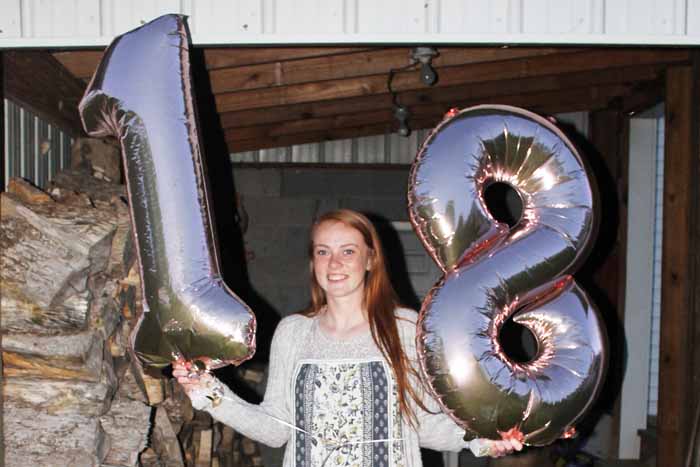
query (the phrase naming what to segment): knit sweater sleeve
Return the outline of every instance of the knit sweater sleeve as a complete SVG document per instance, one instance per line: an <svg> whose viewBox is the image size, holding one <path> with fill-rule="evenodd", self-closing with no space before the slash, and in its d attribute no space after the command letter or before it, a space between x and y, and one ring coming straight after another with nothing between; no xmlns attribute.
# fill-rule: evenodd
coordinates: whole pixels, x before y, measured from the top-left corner
<svg viewBox="0 0 700 467"><path fill-rule="evenodd" d="M190 395L194 408L207 411L217 420L233 428L247 437L272 447L280 447L289 440L292 431L285 423L291 423L291 411L289 405L289 390L291 374L295 331L303 317L294 315L283 319L279 324L273 336L270 354L269 374L264 399L260 404L251 404L243 400L222 383L214 379L209 387L198 390ZM213 387L217 387L224 392L220 402L215 408L209 398Z"/></svg>
<svg viewBox="0 0 700 467"><path fill-rule="evenodd" d="M483 446L485 441L480 439L469 441L464 440L465 430L457 424L449 416L442 412L440 406L427 389L422 381L414 381L413 387L418 389L418 393L427 411L415 405L416 414L418 422L418 436L421 447L442 451L459 451L466 448L472 450L474 454L479 456L483 455ZM418 371L419 366L415 340L417 315L413 310L399 309L397 313L398 323L402 344L412 366Z"/></svg>

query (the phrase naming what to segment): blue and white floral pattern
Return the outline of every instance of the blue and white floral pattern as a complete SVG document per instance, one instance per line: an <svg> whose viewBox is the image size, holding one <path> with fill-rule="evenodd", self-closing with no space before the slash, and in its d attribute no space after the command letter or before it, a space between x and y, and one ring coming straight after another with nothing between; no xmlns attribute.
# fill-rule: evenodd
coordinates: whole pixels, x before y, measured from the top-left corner
<svg viewBox="0 0 700 467"><path fill-rule="evenodd" d="M404 465L404 453L401 438L401 421L395 385L389 368L384 361L376 360L351 361L347 360L327 360L323 361L301 361L297 368L295 380L295 423L303 432L294 432L295 462L296 467L399 467Z"/></svg>

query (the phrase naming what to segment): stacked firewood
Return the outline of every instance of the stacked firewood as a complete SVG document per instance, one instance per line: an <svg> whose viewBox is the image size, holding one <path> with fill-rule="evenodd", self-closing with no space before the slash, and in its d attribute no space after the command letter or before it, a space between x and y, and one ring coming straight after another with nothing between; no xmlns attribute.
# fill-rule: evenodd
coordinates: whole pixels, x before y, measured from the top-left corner
<svg viewBox="0 0 700 467"><path fill-rule="evenodd" d="M194 412L183 390L170 379L145 375L129 349L129 337L141 311L140 284L124 186L116 183L120 180L117 148L95 140L78 140L74 149L74 169L57 174L46 193L21 179L11 179L7 192L1 195L0 231L2 307L0 327L2 333L3 411L3 436L6 466L69 466L76 467L157 466L178 467L261 465L258 447L219 424L214 424L208 415Z"/></svg>

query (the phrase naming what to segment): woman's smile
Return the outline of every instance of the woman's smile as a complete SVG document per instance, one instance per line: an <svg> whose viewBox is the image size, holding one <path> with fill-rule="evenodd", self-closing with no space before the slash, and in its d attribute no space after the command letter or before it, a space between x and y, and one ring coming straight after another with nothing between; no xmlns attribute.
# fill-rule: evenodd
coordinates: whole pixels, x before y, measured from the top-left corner
<svg viewBox="0 0 700 467"><path fill-rule="evenodd" d="M342 274L329 274L331 275L327 275L328 281L333 282L338 282L344 280L348 278L348 275Z"/></svg>

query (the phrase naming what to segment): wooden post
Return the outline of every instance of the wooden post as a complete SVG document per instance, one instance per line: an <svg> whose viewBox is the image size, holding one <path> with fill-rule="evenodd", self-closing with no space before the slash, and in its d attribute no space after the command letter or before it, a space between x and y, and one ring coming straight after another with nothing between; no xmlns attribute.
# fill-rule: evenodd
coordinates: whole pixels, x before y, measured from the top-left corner
<svg viewBox="0 0 700 467"><path fill-rule="evenodd" d="M693 281L689 283L691 287L692 320L691 325L691 339L690 348L692 352L690 366L692 376L690 393L693 398L692 412L688 414L695 419L690 421L691 425L696 430L689 442L691 465L700 465L700 417L700 376L700 285L698 281L700 273L700 255L697 250L700 246L700 187L697 182L700 177L700 52L695 51L693 57L693 73L691 79L693 87L693 94L689 104L694 114L691 130L692 136L690 156L691 160L695 160L694 171L692 176L694 192L691 198L691 211L694 215L691 219L691 244L690 256L693 262Z"/></svg>
<svg viewBox="0 0 700 467"><path fill-rule="evenodd" d="M606 380L597 405L598 411L608 413L613 417L608 440L607 457L616 458L619 446L620 404L618 398L623 378L625 338L624 333L624 294L626 254L628 154L627 143L629 132L629 120L619 109L609 108L590 113L590 140L594 148L583 148L597 183L600 200L600 224L596 242L587 261L576 275L581 281L605 319L610 348L610 358Z"/></svg>
<svg viewBox="0 0 700 467"><path fill-rule="evenodd" d="M700 304L698 298L698 250L700 246L698 235L698 184L700 153L698 134L700 127L700 73L697 53L693 65L669 68L666 75L665 134L665 159L662 287L659 383L659 400L657 466L685 466L694 409L700 390L700 377L698 369L698 327L700 320Z"/></svg>

